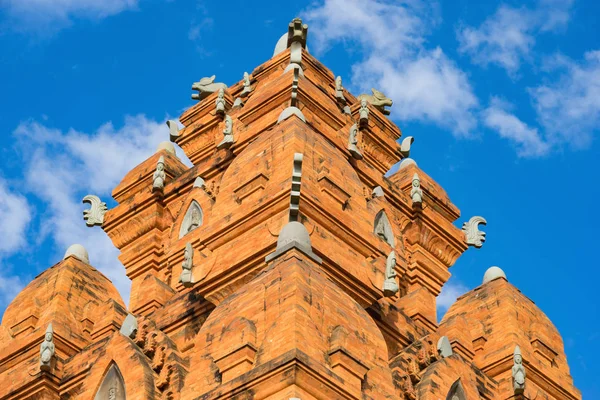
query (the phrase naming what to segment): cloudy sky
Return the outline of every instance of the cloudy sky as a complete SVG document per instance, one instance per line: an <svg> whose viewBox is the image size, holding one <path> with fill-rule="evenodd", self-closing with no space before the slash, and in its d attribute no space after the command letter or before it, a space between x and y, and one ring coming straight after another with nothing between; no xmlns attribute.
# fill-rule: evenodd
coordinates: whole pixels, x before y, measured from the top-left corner
<svg viewBox="0 0 600 400"><path fill-rule="evenodd" d="M88 193L98 194L112 206L109 193L127 171L151 155L168 134L164 121L192 105L190 83L213 74L229 85L271 57L275 43L293 17L300 15L309 23L309 48L357 94L376 86L394 100L391 118L416 140L411 154L422 168L443 185L464 216L483 215L488 219L488 241L481 250L469 250L451 270L453 276L438 299L440 316L459 295L479 285L486 267L500 265L511 281L540 306L561 330L575 382L587 399L600 398L599 369L593 349L600 334L597 296L598 264L596 253L600 215L597 208L600 148L597 142L600 120L600 37L596 22L600 6L595 0L471 1L466 0L438 1L329 0L312 2L252 2L233 0L227 3L179 0L0 0L0 81L4 93L0 118L0 279L0 315L15 294L37 274L57 262L70 244L80 242L89 250L92 263L111 278L127 300L130 287L112 245L100 228L87 229L81 217L81 198Z"/></svg>

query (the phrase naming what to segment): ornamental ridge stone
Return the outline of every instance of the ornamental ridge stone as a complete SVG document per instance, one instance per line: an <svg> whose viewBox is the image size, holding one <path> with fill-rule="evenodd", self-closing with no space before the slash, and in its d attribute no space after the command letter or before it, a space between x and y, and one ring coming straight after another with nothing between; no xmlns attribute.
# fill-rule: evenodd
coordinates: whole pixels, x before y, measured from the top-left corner
<svg viewBox="0 0 600 400"><path fill-rule="evenodd" d="M464 233L465 237L465 241L469 246L473 246L477 248L481 248L486 239L486 233L478 229L480 224L485 225L488 223L483 217L479 216L474 216L468 221L464 223L462 229Z"/></svg>
<svg viewBox="0 0 600 400"><path fill-rule="evenodd" d="M106 203L101 201L99 197L95 195L87 195L82 199L83 203L89 203L91 208L83 211L84 221L85 219L87 227L100 226L104 223L104 216L107 211Z"/></svg>

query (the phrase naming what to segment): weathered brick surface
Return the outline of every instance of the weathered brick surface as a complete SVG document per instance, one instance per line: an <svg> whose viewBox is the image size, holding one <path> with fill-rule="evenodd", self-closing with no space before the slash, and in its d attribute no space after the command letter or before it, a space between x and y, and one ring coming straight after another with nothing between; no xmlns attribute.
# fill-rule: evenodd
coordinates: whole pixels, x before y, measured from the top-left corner
<svg viewBox="0 0 600 400"><path fill-rule="evenodd" d="M194 165L188 169L178 158L162 149L129 172L112 193L118 205L107 212L102 228L121 252L119 257L132 284L129 311L137 316L139 327L133 340L117 332L127 312L112 283L96 270L71 256L38 276L8 307L0 327L0 399L93 399L112 365L116 365L124 382L127 400L178 399L444 399L460 384L460 395L470 399L513 399L510 368L515 344L521 347L527 374L526 398L581 399L572 384L560 335L540 310L509 283L499 278L461 297L437 326L435 298L450 275L449 269L467 248L462 231L453 224L461 215L444 190L416 165L410 165L387 177L383 175L402 158L397 141L403 132L372 105L368 124L358 132L358 147L364 158L356 161L347 150L349 129L358 119L359 103L354 95L344 91L352 115L344 114L335 97L334 74L302 49L303 76L298 78L296 99L307 123L294 116L276 124L279 114L290 105L294 72L283 73L291 60L288 49L255 69L251 75L254 89L241 108L232 105L243 89L242 81L226 89L226 111L233 121L234 144L229 150L215 148L223 138L224 119L215 113L215 93L189 109L179 118L184 126L176 140ZM280 230L288 222L293 154L303 153L300 221L309 232L313 252L323 260L320 264L293 247L267 264L264 257L274 251ZM47 324L54 324L56 355L51 371L39 371L39 349ZM386 259L391 250L396 252L399 293L387 298L383 294ZM202 209L202 225L180 237L184 217L193 202ZM179 281L187 242L193 247L193 284L188 288ZM153 171L160 156L165 157L165 190L152 192ZM392 235L385 241L374 233L375 217L383 212L389 221ZM410 194L413 173L420 175L424 198L422 206L413 205ZM442 360L435 346L441 335L448 336L455 354ZM372 197L374 187L381 186L384 197ZM204 178L204 186L193 186L197 177Z"/></svg>

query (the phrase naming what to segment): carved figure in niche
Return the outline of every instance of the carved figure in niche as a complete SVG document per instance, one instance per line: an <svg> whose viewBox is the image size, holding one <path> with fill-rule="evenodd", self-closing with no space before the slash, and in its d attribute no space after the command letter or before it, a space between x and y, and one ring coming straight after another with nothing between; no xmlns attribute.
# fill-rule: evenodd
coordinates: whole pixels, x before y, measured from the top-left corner
<svg viewBox="0 0 600 400"><path fill-rule="evenodd" d="M423 200L423 194L420 183L420 179L417 173L415 173L412 180L412 185L411 196L413 203L413 205L421 205Z"/></svg>
<svg viewBox="0 0 600 400"><path fill-rule="evenodd" d="M384 108L387 106L392 106L393 102L392 100L388 98L381 92L373 88L372 89L372 95L364 94L359 95L357 99L361 100L361 105L363 100L367 101L385 115L389 115L390 111Z"/></svg>
<svg viewBox="0 0 600 400"><path fill-rule="evenodd" d="M197 100L201 100L207 97L218 90L223 89L227 89L227 85L223 83L214 83L216 76L214 75L210 77L204 77L200 81L193 83L192 89L200 92L196 94L192 94L192 99Z"/></svg>
<svg viewBox="0 0 600 400"><path fill-rule="evenodd" d="M125 400L126 396L124 380L116 364L112 364L108 370L93 400Z"/></svg>
<svg viewBox="0 0 600 400"><path fill-rule="evenodd" d="M224 137L224 138L217 146L218 149L228 148L232 145L234 141L233 136L233 123L232 119L229 115L225 115L225 126L223 131Z"/></svg>
<svg viewBox="0 0 600 400"><path fill-rule="evenodd" d="M399 289L396 279L397 274L395 270L396 262L396 256L394 250L388 256L386 263L385 278L383 289L384 296L388 297L392 296L397 293Z"/></svg>
<svg viewBox="0 0 600 400"><path fill-rule="evenodd" d="M354 158L358 159L362 159L363 157L358 148L357 149L358 139L358 128L357 124L353 124L350 130L348 146L348 149Z"/></svg>
<svg viewBox="0 0 600 400"><path fill-rule="evenodd" d="M342 79L341 76L338 76L335 81L335 96L338 102L344 105L346 104L346 100L343 93Z"/></svg>
<svg viewBox="0 0 600 400"><path fill-rule="evenodd" d="M362 99L360 105L361 103L361 107L359 111L359 122L361 127L367 126L368 124L369 113L368 104L367 100L363 99Z"/></svg>
<svg viewBox="0 0 600 400"><path fill-rule="evenodd" d="M197 228L202 225L203 219L203 215L202 210L200 206L196 201L192 201L183 219L180 230L179 237L180 238L189 233Z"/></svg>
<svg viewBox="0 0 600 400"><path fill-rule="evenodd" d="M222 116L225 112L225 106L224 89L222 88L220 89L219 89L217 97L215 101L216 109L216 113Z"/></svg>
<svg viewBox="0 0 600 400"><path fill-rule="evenodd" d="M246 72L244 72L243 79L244 83L244 87L243 90L240 95L241 97L245 97L249 95L253 90L251 86L251 82L249 76L250 75Z"/></svg>
<svg viewBox="0 0 600 400"><path fill-rule="evenodd" d="M520 347L516 345L514 352L514 361L512 369L513 386L515 394L523 394L525 386L526 372L524 367L522 363L522 357Z"/></svg>
<svg viewBox="0 0 600 400"><path fill-rule="evenodd" d="M162 155L157 162L157 166L155 172L153 176L153 186L152 190L154 191L157 190L162 191L164 188L164 182L166 177L164 169L164 158Z"/></svg>
<svg viewBox="0 0 600 400"><path fill-rule="evenodd" d="M49 371L51 368L52 359L55 354L55 346L53 342L53 331L52 324L49 324L45 333L44 341L42 343L40 347L40 369L44 371Z"/></svg>
<svg viewBox="0 0 600 400"><path fill-rule="evenodd" d="M182 270L179 281L186 287L192 286L193 280L192 272L193 264L193 249L191 243L187 242L185 247L184 254L184 259L182 265Z"/></svg>
<svg viewBox="0 0 600 400"><path fill-rule="evenodd" d="M395 243L393 233L388 219L383 210L376 215L375 221L375 226L374 233L389 244L393 248Z"/></svg>

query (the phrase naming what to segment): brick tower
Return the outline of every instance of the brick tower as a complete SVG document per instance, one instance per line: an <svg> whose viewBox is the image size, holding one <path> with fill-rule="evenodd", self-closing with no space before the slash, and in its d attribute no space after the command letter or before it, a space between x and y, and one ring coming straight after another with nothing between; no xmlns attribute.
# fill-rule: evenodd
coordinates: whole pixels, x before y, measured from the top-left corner
<svg viewBox="0 0 600 400"><path fill-rule="evenodd" d="M296 18L277 44L273 57L229 88L211 76L194 84L196 104L175 121L168 121L171 140L179 145L193 164L190 169L178 159L171 143L162 143L158 151L127 174L111 195L119 205L109 210L97 196L86 196L85 223L101 226L117 248L132 286L128 310L110 281L90 265L85 249L77 245L70 247L63 260L35 278L7 308L0 327L0 399L152 400L157 399L403 399L407 400L524 399L581 399L579 391L573 386L560 335L547 317L494 267L487 271L482 285L458 299L438 325L435 299L450 276L448 270L469 246L481 247L486 235L477 228L486 220L473 216L460 229L453 224L461 216L443 189L409 157L412 137L402 138L401 130L386 117L392 102L379 91L357 97L343 89L342 81L306 51L307 26ZM399 171L385 178L386 171L401 160Z"/></svg>

